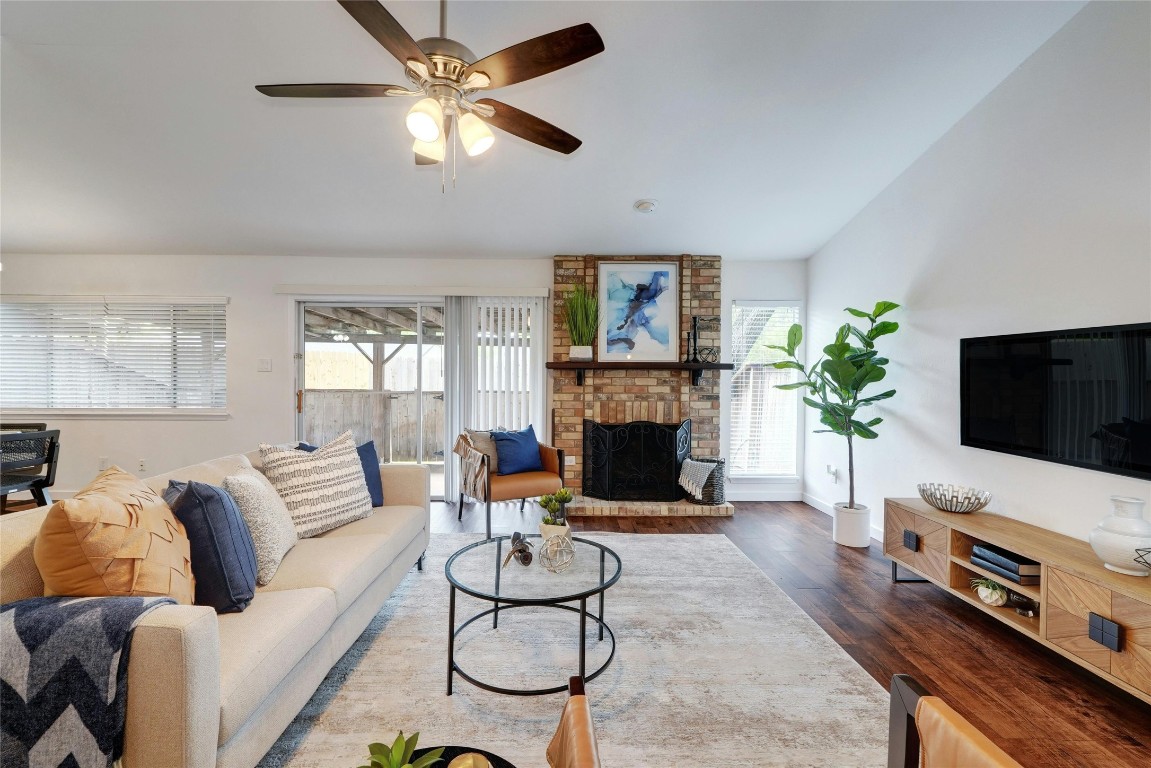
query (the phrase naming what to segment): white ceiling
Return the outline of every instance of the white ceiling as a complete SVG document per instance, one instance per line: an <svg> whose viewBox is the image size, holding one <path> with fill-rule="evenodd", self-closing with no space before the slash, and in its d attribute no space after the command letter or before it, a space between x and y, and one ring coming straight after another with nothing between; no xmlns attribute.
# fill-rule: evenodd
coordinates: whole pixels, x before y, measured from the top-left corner
<svg viewBox="0 0 1151 768"><path fill-rule="evenodd" d="M494 150L475 160L459 154L457 187L441 195L438 168L415 168L403 119L409 100L272 100L254 91L254 84L327 81L404 83L400 66L333 0L289 2L5 2L0 3L0 249L8 253L283 254L542 258L559 253L707 253L742 259L796 258L811 255L1084 5L1080 2L449 2L448 33L481 56L528 38L582 22L594 23L606 43L606 53L545 77L492 92L493 96L554 123L585 141L566 158L498 131ZM415 38L437 34L437 3L388 1L386 6ZM655 215L632 212L637 198L659 199Z"/></svg>

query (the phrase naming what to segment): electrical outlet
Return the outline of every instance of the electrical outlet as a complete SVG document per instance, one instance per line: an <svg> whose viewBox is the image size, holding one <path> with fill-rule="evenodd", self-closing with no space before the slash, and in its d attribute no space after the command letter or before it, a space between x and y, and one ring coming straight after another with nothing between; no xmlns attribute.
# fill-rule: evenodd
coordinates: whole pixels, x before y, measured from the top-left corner
<svg viewBox="0 0 1151 768"><path fill-rule="evenodd" d="M830 475L833 484L838 484L838 472L837 468L830 464L826 464L826 472Z"/></svg>
<svg viewBox="0 0 1151 768"><path fill-rule="evenodd" d="M576 458L573 456L565 456L565 466L574 466L576 462Z"/></svg>
<svg viewBox="0 0 1151 768"><path fill-rule="evenodd" d="M110 465L109 457L105 456L101 456L98 461L99 461L98 469L103 470L108 469Z"/></svg>
<svg viewBox="0 0 1151 768"><path fill-rule="evenodd" d="M146 467L146 463L145 459L139 459L137 467L138 471L142 473L147 471Z"/></svg>

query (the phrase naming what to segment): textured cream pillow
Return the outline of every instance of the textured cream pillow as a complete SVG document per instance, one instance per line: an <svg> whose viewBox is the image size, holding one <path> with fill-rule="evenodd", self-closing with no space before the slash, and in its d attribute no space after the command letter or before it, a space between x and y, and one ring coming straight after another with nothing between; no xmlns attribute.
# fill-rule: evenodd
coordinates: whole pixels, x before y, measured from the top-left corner
<svg viewBox="0 0 1151 768"><path fill-rule="evenodd" d="M193 604L194 590L189 541L184 528L160 496L131 474L115 466L101 472L90 484L71 498L54 503L44 519L34 545L33 555L44 582L46 596L169 596L184 604Z"/></svg>
<svg viewBox="0 0 1151 768"><path fill-rule="evenodd" d="M290 512L298 537L307 538L372 514L371 500L352 433L348 431L311 453L292 448L260 444L262 470Z"/></svg>
<svg viewBox="0 0 1151 768"><path fill-rule="evenodd" d="M495 442L492 438L490 431L482 431L467 429L464 430L469 442L474 449L481 452L489 457L489 467L491 474L498 474L498 455Z"/></svg>
<svg viewBox="0 0 1151 768"><path fill-rule="evenodd" d="M267 585L275 574L283 558L296 544L298 537L290 512L267 478L255 470L224 477L223 487L235 500L252 537L257 561L257 584Z"/></svg>

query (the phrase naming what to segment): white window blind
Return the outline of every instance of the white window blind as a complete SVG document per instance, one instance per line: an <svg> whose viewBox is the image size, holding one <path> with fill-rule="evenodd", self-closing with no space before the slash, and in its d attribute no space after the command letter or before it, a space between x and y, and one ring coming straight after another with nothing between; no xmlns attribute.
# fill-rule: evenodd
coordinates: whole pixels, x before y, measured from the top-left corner
<svg viewBox="0 0 1151 768"><path fill-rule="evenodd" d="M543 437L543 347L546 325L544 300L534 297L482 297L477 300L478 320L476 328L475 377L477 396L470 426L489 429L497 426L509 429L523 429L533 423L538 436Z"/></svg>
<svg viewBox="0 0 1151 768"><path fill-rule="evenodd" d="M776 370L771 364L784 358L780 351L768 349L767 345L786 345L787 332L791 325L799 321L800 307L794 303L735 301L732 310L732 353L734 368L730 388L729 475L734 476L795 476L797 472L798 414L798 391L775 390L775 385L798 381L795 370Z"/></svg>
<svg viewBox="0 0 1151 768"><path fill-rule="evenodd" d="M0 299L0 409L223 409L226 404L226 298L51 297L20 296Z"/></svg>

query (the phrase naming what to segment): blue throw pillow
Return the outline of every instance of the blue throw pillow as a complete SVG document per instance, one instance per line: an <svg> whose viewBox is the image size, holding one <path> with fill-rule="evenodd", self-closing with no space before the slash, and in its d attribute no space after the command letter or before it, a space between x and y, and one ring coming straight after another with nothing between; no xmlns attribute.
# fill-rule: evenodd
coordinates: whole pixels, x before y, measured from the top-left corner
<svg viewBox="0 0 1151 768"><path fill-rule="evenodd" d="M357 448L365 479L373 507L383 506L384 502L380 469L380 464L374 441L370 440ZM313 452L317 450L317 446L301 442L297 446L298 450Z"/></svg>
<svg viewBox="0 0 1151 768"><path fill-rule="evenodd" d="M495 443L498 457L499 475L508 475L543 470L539 446L533 427L529 425L525 430L514 432L491 431L491 436Z"/></svg>
<svg viewBox="0 0 1151 768"><path fill-rule="evenodd" d="M190 544L192 573L195 579L195 604L212 606L218 613L241 612L248 606L255 593L257 562L252 538L234 500L224 489L204 483L171 481L163 494L164 500L185 528Z"/></svg>

